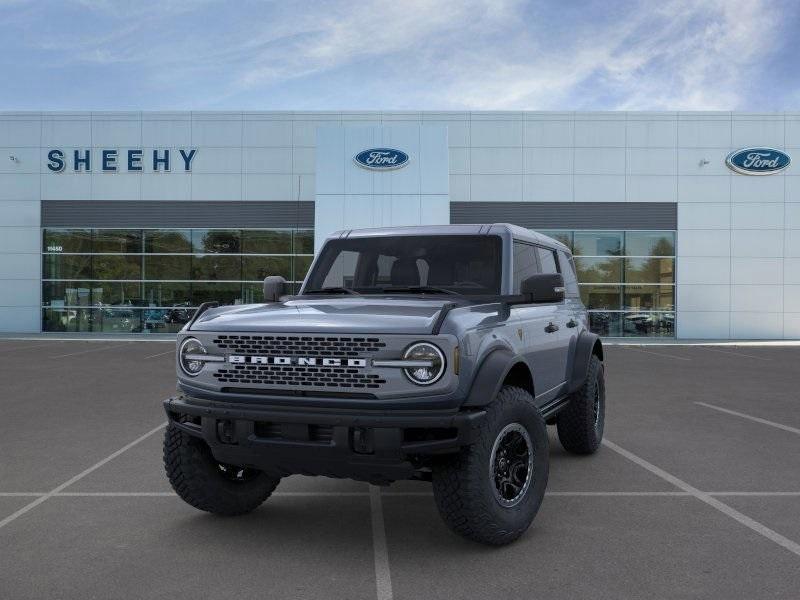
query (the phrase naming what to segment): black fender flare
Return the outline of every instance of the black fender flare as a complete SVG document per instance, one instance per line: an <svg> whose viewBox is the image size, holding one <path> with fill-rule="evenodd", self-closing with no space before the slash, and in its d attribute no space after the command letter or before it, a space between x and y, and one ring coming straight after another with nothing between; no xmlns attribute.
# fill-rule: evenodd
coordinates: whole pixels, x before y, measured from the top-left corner
<svg viewBox="0 0 800 600"><path fill-rule="evenodd" d="M590 359L593 354L597 353L601 361L603 360L603 353L602 344L598 335L585 330L580 335L575 346L573 366L570 378L568 391L571 393L579 389L583 384L586 378Z"/></svg>
<svg viewBox="0 0 800 600"><path fill-rule="evenodd" d="M491 351L483 360L472 382L468 396L462 406L469 407L475 407L486 406L494 400L510 370L517 364L521 362L529 366L521 357L514 355L508 348L500 347Z"/></svg>

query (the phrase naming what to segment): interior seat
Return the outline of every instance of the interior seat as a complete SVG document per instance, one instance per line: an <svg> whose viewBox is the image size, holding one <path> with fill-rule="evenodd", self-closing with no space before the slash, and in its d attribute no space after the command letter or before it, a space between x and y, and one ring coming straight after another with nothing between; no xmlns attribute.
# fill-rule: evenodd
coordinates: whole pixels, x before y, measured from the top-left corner
<svg viewBox="0 0 800 600"><path fill-rule="evenodd" d="M428 277L428 285L441 287L452 286L454 281L453 265L445 261L431 261Z"/></svg>
<svg viewBox="0 0 800 600"><path fill-rule="evenodd" d="M402 258L396 260L391 267L390 278L392 286L412 287L420 285L420 276L418 267L414 258Z"/></svg>

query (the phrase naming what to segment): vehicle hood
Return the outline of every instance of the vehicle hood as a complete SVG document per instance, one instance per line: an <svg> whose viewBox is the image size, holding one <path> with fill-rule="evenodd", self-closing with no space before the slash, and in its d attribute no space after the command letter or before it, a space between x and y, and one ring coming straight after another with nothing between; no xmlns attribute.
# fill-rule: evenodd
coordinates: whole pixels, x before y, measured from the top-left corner
<svg viewBox="0 0 800 600"><path fill-rule="evenodd" d="M408 298L339 297L314 299L295 299L275 303L220 307L207 310L190 326L190 331L273 332L315 332L375 334L386 333L402 333L425 334L430 333L439 311L448 301L441 298L430 299Z"/></svg>

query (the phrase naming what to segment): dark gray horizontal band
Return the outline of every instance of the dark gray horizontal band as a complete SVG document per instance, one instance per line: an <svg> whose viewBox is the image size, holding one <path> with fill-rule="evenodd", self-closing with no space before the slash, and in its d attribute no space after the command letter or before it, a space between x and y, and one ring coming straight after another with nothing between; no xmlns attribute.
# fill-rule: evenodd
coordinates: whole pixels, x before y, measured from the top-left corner
<svg viewBox="0 0 800 600"><path fill-rule="evenodd" d="M615 229L672 230L677 229L677 203L627 202L453 202L450 206L452 224L508 222L532 229Z"/></svg>
<svg viewBox="0 0 800 600"><path fill-rule="evenodd" d="M120 201L52 200L42 201L41 210L42 227L103 227L107 228L142 227L221 227L244 228L280 228L291 227L314 228L314 202L306 201L297 202L291 201Z"/></svg>

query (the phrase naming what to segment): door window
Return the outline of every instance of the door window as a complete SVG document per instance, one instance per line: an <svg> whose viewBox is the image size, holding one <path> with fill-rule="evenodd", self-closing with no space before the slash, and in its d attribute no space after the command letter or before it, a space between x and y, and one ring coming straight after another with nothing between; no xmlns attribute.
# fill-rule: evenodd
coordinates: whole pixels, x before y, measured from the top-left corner
<svg viewBox="0 0 800 600"><path fill-rule="evenodd" d="M556 258L555 251L547 248L537 246L536 250L538 254L541 272L547 274L553 273L554 274L559 272Z"/></svg>
<svg viewBox="0 0 800 600"><path fill-rule="evenodd" d="M574 265L570 257L565 252L559 251L558 255L561 271L564 277L566 296L571 298L575 298L579 297L579 293L576 274Z"/></svg>
<svg viewBox="0 0 800 600"><path fill-rule="evenodd" d="M514 250L513 269L514 267L513 280L513 293L517 294L521 293L521 283L527 278L540 272L536 254L536 247L525 243L515 241L513 246Z"/></svg>

